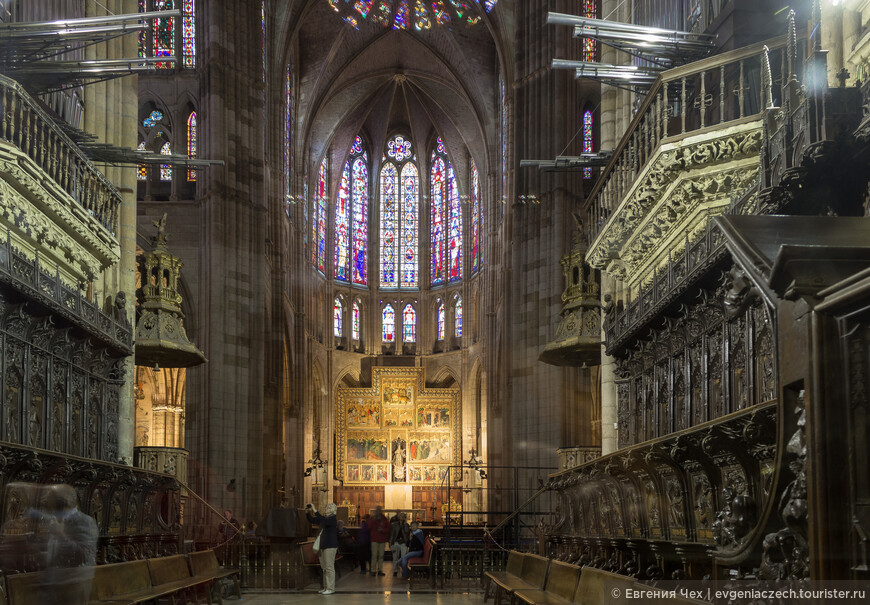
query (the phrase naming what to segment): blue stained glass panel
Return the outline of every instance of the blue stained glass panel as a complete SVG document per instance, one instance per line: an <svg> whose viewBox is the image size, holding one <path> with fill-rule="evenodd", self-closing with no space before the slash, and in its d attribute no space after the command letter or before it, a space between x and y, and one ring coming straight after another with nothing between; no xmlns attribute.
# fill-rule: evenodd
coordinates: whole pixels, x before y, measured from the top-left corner
<svg viewBox="0 0 870 605"><path fill-rule="evenodd" d="M406 140L400 135L398 135L388 142L387 149L387 155L398 162L402 162L411 156L411 142Z"/></svg>
<svg viewBox="0 0 870 605"><path fill-rule="evenodd" d="M162 112L155 110L150 113L150 115L143 120L143 126L147 128L153 127L162 120L163 116Z"/></svg>
<svg viewBox="0 0 870 605"><path fill-rule="evenodd" d="M396 167L390 163L386 163L381 171L381 260L380 275L380 286L385 287L397 287L398 242L397 238L398 224L398 188Z"/></svg>
<svg viewBox="0 0 870 605"><path fill-rule="evenodd" d="M394 16L393 29L408 29L410 22L410 11L408 3L408 0L401 0Z"/></svg>
<svg viewBox="0 0 870 605"><path fill-rule="evenodd" d="M455 306L454 325L454 333L457 338L462 336L463 318L463 312L462 301L460 297L457 301Z"/></svg>

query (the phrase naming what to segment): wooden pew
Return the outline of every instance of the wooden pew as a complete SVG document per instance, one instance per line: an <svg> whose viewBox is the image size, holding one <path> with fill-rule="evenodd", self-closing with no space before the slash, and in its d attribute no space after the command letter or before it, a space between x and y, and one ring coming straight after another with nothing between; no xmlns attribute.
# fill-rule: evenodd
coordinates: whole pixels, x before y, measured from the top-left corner
<svg viewBox="0 0 870 605"><path fill-rule="evenodd" d="M210 584L210 579L200 577L194 578L191 573L185 555L175 555L173 556L153 558L147 561L152 581L152 589L156 597L168 596L173 604L176 605L176 594L191 590L195 592L199 587Z"/></svg>
<svg viewBox="0 0 870 605"><path fill-rule="evenodd" d="M430 537L425 540L423 553L421 557L416 557L408 559L407 563L410 574L409 581L409 587L413 588L413 580L415 573L420 573L424 572L428 574L433 589L435 585L434 562L435 564L434 550L435 546L433 541Z"/></svg>
<svg viewBox="0 0 870 605"><path fill-rule="evenodd" d="M602 570L588 566L581 568L579 583L574 596L573 603L579 605L601 605L615 603L621 603L625 601L623 597L626 589L633 588L636 581L634 578ZM614 599L611 592L615 589L619 590L620 598Z"/></svg>
<svg viewBox="0 0 870 605"><path fill-rule="evenodd" d="M545 586L543 590L528 590L520 589L514 591L514 600L531 605L571 605L581 576L581 570L578 566L558 561L551 561Z"/></svg>
<svg viewBox="0 0 870 605"><path fill-rule="evenodd" d="M521 576L524 554L518 551L511 550L508 555L507 565L505 571L495 571L485 572L484 577L485 582L484 603L486 603L488 598L493 595L490 593L496 589L496 581L507 582L519 580Z"/></svg>
<svg viewBox="0 0 870 605"><path fill-rule="evenodd" d="M53 605L58 605L62 603L81 603L87 601L91 583L92 568L71 568L48 571L23 573L6 576L6 583L7 601L9 605L33 605L37 603L47 603Z"/></svg>
<svg viewBox="0 0 870 605"><path fill-rule="evenodd" d="M214 549L205 551L195 552L188 554L188 560L191 575L195 578L202 578L208 580L204 587L208 593L209 603L211 603L210 592L213 586L219 586L220 581L226 578L230 578L233 582L236 594L241 600L240 575L240 570L233 568L224 568L219 565Z"/></svg>
<svg viewBox="0 0 870 605"><path fill-rule="evenodd" d="M534 554L526 554L523 558L522 569L519 578L513 577L507 578L491 578L495 588L494 599L495 605L500 605L502 597L506 594L512 601L514 590L541 590L545 585L550 559Z"/></svg>
<svg viewBox="0 0 870 605"><path fill-rule="evenodd" d="M154 598L150 573L147 561L142 560L102 565L94 567L94 576L91 588L90 601L94 603L140 603Z"/></svg>

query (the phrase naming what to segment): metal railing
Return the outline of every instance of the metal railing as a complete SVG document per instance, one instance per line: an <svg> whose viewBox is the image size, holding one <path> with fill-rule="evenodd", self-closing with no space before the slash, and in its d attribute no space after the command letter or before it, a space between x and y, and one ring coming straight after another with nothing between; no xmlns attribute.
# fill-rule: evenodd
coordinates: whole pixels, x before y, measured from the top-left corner
<svg viewBox="0 0 870 605"><path fill-rule="evenodd" d="M677 142L689 136L717 130L744 122L760 120L763 109L778 104L790 74L801 68L795 56L803 56L806 40L789 43L788 36L784 35L773 39L664 71L656 79L587 199L586 237L593 245L642 172L663 144Z"/></svg>
<svg viewBox="0 0 870 605"><path fill-rule="evenodd" d="M7 77L0 75L0 138L12 144L28 157L52 180L114 236L118 231L118 215L121 199L119 192L91 162L78 146L65 134L61 128L18 83Z"/></svg>

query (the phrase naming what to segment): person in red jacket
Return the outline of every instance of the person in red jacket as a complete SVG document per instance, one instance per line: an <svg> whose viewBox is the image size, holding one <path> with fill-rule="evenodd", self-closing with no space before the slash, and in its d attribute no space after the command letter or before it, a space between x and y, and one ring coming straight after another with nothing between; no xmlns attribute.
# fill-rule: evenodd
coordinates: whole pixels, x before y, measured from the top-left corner
<svg viewBox="0 0 870 605"><path fill-rule="evenodd" d="M370 575L384 576L385 574L380 570L383 563L386 543L388 542L390 534L390 522L384 514L381 506L377 506L372 517L368 522L368 526L370 530L371 542L371 552Z"/></svg>

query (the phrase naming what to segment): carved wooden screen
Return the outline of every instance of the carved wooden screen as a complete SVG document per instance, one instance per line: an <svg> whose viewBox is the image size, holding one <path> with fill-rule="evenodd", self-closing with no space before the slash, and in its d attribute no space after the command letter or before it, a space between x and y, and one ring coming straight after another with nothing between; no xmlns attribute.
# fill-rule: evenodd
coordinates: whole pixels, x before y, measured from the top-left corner
<svg viewBox="0 0 870 605"><path fill-rule="evenodd" d="M369 389L339 387L337 391L336 421L337 431L337 477L347 485L366 485L394 483L421 485L436 485L442 482L450 465L458 465L461 461L461 408L458 388L425 389L422 368L374 368L373 373L373 387Z"/></svg>
<svg viewBox="0 0 870 605"><path fill-rule="evenodd" d="M770 310L758 300L729 317L725 305L727 273L722 272L716 289L701 289L694 303L681 306L679 316L663 318L662 327L651 331L648 340L636 341L617 362L620 379L617 384L620 448L666 435L774 399L776 395L774 337Z"/></svg>

